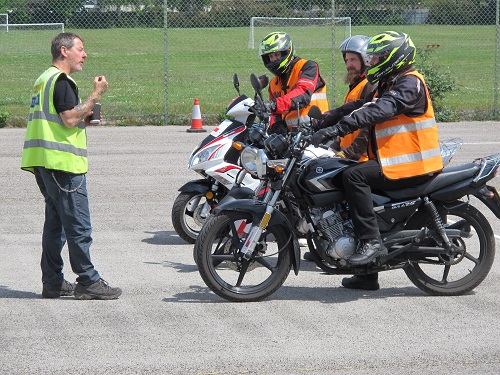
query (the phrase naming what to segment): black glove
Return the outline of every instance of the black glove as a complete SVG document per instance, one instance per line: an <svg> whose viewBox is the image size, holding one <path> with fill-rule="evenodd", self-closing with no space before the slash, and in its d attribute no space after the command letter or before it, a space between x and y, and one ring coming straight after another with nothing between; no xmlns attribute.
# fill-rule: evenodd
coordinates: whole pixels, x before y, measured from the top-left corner
<svg viewBox="0 0 500 375"><path fill-rule="evenodd" d="M317 131L321 129L320 125L321 121L322 120L312 118L311 120L311 124L312 130L316 132Z"/></svg>
<svg viewBox="0 0 500 375"><path fill-rule="evenodd" d="M325 128L333 125L337 123L343 116L343 112L339 106L338 108L328 111L327 111L322 114L322 118L317 125L315 130L317 130Z"/></svg>
<svg viewBox="0 0 500 375"><path fill-rule="evenodd" d="M276 102L273 100L269 100L271 101L265 101L263 102L264 106L265 107L267 112L271 113L275 111L276 109Z"/></svg>
<svg viewBox="0 0 500 375"><path fill-rule="evenodd" d="M333 139L339 135L339 131L337 126L335 125L316 131L318 132L314 133L311 139L311 143L317 148L320 144L329 139Z"/></svg>
<svg viewBox="0 0 500 375"><path fill-rule="evenodd" d="M276 122L270 126L268 130L268 134L283 134L283 135L288 133L288 129L286 123L282 121L278 121L280 122Z"/></svg>

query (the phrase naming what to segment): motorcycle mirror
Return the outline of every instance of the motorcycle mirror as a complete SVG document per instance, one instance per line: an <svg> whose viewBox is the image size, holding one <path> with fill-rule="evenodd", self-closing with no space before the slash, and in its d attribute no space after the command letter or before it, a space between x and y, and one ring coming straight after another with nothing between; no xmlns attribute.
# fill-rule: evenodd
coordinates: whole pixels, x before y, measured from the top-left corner
<svg viewBox="0 0 500 375"><path fill-rule="evenodd" d="M308 112L308 116L312 118L320 120L321 118L322 120L322 114L320 108L316 106L312 106L309 110Z"/></svg>
<svg viewBox="0 0 500 375"><path fill-rule="evenodd" d="M253 73L252 73L250 77L250 79L252 86L256 92L257 97L261 99L262 102L263 100L262 94L261 92L262 88L262 84L259 78Z"/></svg>
<svg viewBox="0 0 500 375"><path fill-rule="evenodd" d="M252 73L250 77L250 79L253 89L259 92L262 90L262 84L259 78L253 73Z"/></svg>
<svg viewBox="0 0 500 375"><path fill-rule="evenodd" d="M262 75L258 77L261 83L262 88L268 87L267 86L269 83L269 78L266 74Z"/></svg>
<svg viewBox="0 0 500 375"><path fill-rule="evenodd" d="M239 95L242 95L240 94L239 85L239 81L237 73L234 73L233 78L233 84Z"/></svg>

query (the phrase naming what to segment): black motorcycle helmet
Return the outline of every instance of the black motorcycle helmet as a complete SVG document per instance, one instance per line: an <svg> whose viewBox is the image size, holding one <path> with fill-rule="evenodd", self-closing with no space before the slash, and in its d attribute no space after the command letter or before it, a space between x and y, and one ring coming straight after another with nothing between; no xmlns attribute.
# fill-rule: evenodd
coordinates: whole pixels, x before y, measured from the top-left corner
<svg viewBox="0 0 500 375"><path fill-rule="evenodd" d="M283 32L274 32L269 34L264 38L259 46L258 56L262 58L265 67L275 75L279 76L287 73L291 63L295 57L294 54L294 49L292 41L289 35ZM276 52L281 52L281 59L275 62L271 62L268 55Z"/></svg>

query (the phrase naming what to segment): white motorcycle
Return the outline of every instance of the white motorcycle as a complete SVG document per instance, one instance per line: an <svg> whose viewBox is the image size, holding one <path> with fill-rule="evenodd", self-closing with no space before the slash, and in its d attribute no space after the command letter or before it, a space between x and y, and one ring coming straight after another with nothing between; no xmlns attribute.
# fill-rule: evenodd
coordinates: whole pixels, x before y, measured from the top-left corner
<svg viewBox="0 0 500 375"><path fill-rule="evenodd" d="M245 141L250 127L255 125L256 114L253 108L255 100L243 94L240 94L238 77L236 72L233 77L233 84L239 96L232 100L226 110L226 116L230 117L221 122L212 132L195 147L190 156L187 168L201 174L202 178L190 181L179 188L180 193L175 200L172 210L172 222L175 230L180 237L189 243L194 243L201 228L206 220L218 203L231 189L238 174L243 169L238 165L239 151L232 147L234 141ZM240 182L242 187L247 187L253 191L259 186L259 181L253 178L248 173ZM267 76L261 76L263 86L267 85L268 81Z"/></svg>
<svg viewBox="0 0 500 375"><path fill-rule="evenodd" d="M250 198L256 198L263 194L259 188L260 181L254 178L243 169L239 163L240 151L233 147L234 142L247 143L249 132L266 134L269 116L263 107L262 90L269 83L266 75L258 77L252 74L251 79L255 94L253 99L240 93L238 76L235 72L233 79L233 84L239 96L232 100L225 111L228 118L221 123L204 139L193 150L189 159L188 168L200 174L202 178L190 181L179 188L180 193L174 201L171 217L174 228L178 235L189 243L194 243L204 223L220 201L225 197L233 199ZM310 146L306 151L305 156L311 158L335 155L332 150ZM240 187L231 198L228 194L235 184Z"/></svg>

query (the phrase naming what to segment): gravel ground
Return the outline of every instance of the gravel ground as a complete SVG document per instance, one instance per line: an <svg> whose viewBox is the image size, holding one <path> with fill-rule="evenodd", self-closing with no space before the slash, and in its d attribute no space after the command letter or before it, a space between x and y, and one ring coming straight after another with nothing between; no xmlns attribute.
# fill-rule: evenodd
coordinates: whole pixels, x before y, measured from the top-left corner
<svg viewBox="0 0 500 375"><path fill-rule="evenodd" d="M25 129L1 129L0 174L0 374L291 374L500 374L500 322L499 305L500 266L497 260L485 281L470 295L444 298L428 296L412 285L402 271L387 272L380 275L381 289L375 292L352 291L340 287L341 276L324 275L310 263L303 262L298 276L291 274L281 289L265 301L245 304L229 303L210 292L201 279L192 260L192 247L176 235L169 215L180 185L197 176L186 168L189 153L207 133L188 133L184 127L92 127L88 129L90 168L88 182L94 241L91 250L94 263L104 279L123 289L122 298L112 301L79 301L69 297L52 300L41 299L40 246L43 218L43 201L32 175L20 170L20 158ZM453 160L455 164L500 151L500 122L460 122L440 125L441 139L459 135L466 141ZM500 222L483 206L477 206L490 219L496 234L500 234ZM65 277L72 282L75 277L66 261Z"/></svg>

